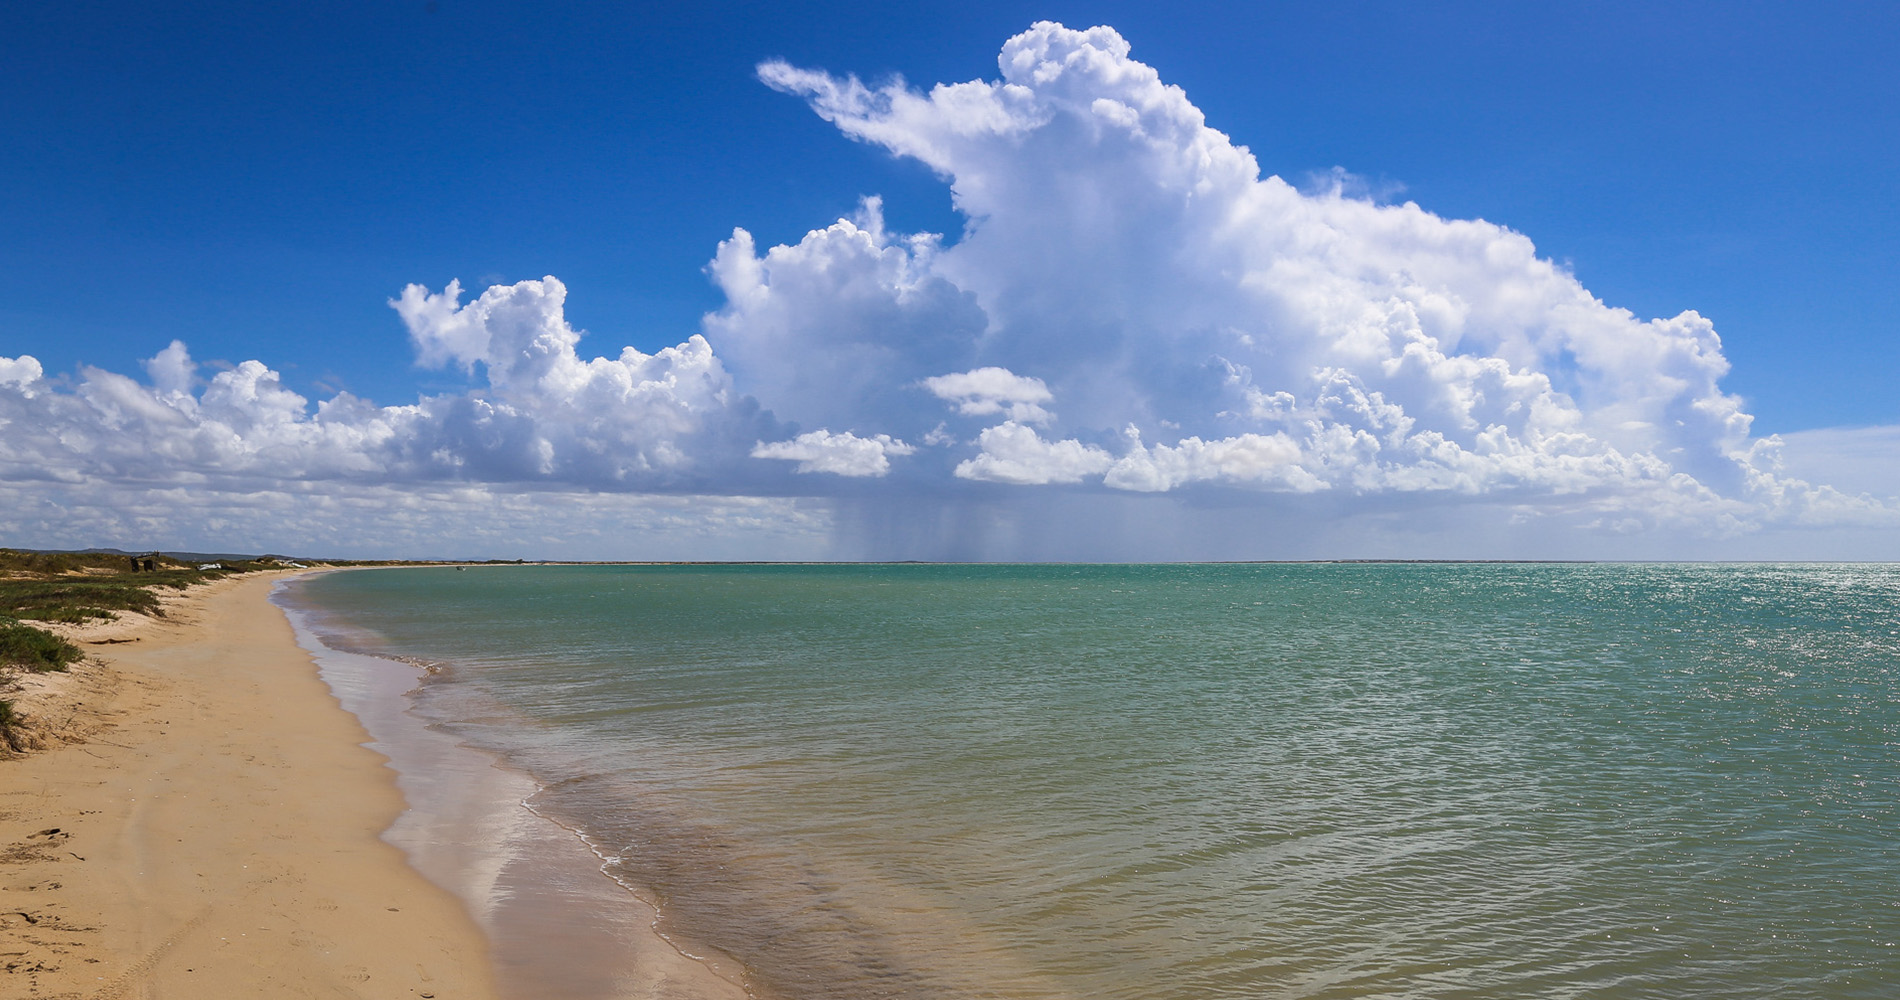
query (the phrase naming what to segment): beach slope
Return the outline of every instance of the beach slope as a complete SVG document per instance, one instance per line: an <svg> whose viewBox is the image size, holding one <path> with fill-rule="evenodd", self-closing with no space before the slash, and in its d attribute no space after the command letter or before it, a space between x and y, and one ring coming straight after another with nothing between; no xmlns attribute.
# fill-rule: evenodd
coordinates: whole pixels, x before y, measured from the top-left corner
<svg viewBox="0 0 1900 1000"><path fill-rule="evenodd" d="M339 707L268 594L278 573L221 580L168 603L166 618L118 628L113 643L86 646L96 659L22 702L76 740L23 758L0 760L0 995L25 997L494 997L485 942L460 902L420 877L380 835L404 808L393 777L355 718Z"/></svg>

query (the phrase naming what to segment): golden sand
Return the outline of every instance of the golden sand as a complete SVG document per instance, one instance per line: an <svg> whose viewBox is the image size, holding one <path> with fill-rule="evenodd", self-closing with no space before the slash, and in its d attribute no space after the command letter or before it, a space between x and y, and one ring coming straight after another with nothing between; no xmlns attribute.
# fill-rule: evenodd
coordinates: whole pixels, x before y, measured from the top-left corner
<svg viewBox="0 0 1900 1000"><path fill-rule="evenodd" d="M256 574L222 581L167 600L166 616L68 630L92 656L68 675L28 679L26 689L5 695L33 720L29 738L45 748L0 762L0 995L11 997L494 997L484 936L456 898L423 879L380 835L404 808L394 779L355 718L339 707L268 594L277 574Z"/></svg>

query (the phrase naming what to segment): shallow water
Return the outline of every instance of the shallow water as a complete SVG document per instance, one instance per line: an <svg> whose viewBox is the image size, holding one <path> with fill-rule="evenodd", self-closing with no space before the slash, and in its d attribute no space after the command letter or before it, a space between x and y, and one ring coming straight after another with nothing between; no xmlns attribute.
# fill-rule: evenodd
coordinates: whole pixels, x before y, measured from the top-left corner
<svg viewBox="0 0 1900 1000"><path fill-rule="evenodd" d="M297 596L356 626L383 650L451 665L418 699L419 712L544 783L533 807L587 833L619 878L659 904L663 929L730 954L761 997L1109 998L1876 997L1900 992L1900 768L1900 568L1882 566L1358 565L576 567L393 570L323 575L297 584Z"/></svg>

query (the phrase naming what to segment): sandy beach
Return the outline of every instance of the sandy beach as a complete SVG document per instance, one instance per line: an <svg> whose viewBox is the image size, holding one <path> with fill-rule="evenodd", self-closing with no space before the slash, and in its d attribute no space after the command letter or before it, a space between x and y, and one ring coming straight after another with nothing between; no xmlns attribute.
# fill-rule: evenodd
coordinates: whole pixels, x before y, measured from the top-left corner
<svg viewBox="0 0 1900 1000"><path fill-rule="evenodd" d="M400 850L379 838L405 808L395 780L358 721L340 707L268 595L278 573L231 578L168 600L164 619L132 617L71 633L86 646L90 662L10 697L65 737L28 756L0 761L0 994L21 997L494 997L487 944L461 902L411 869Z"/></svg>

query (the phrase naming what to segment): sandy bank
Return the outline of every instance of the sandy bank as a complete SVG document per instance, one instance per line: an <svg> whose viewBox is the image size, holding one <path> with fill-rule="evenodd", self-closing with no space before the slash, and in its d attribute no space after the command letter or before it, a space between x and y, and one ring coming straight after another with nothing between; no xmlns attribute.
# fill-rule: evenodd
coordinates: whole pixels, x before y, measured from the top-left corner
<svg viewBox="0 0 1900 1000"><path fill-rule="evenodd" d="M21 759L0 761L0 995L24 997L494 997L485 942L458 900L427 882L380 835L403 810L403 800L381 756L360 746L369 736L335 701L268 596L275 574L223 580L169 603L167 618L109 627L89 637L136 640L86 646L99 661L22 698L23 707L59 724L73 742Z"/></svg>

